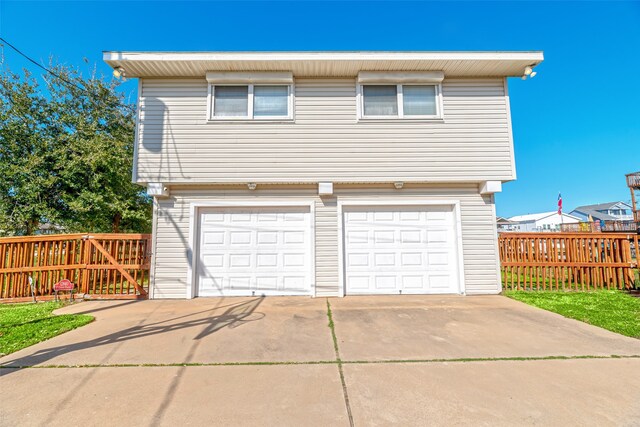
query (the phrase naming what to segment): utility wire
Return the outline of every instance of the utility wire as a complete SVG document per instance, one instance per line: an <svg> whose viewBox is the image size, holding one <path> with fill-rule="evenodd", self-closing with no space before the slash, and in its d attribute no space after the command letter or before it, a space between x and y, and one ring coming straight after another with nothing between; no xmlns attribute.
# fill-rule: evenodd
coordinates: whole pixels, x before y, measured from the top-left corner
<svg viewBox="0 0 640 427"><path fill-rule="evenodd" d="M4 38L0 37L0 41L1 41L7 45L19 54L35 65L57 78L66 83L75 87L80 90L88 92L88 90L76 84L69 81L53 71L45 67L24 53L7 41Z"/></svg>
<svg viewBox="0 0 640 427"><path fill-rule="evenodd" d="M89 90L85 88L66 79L57 73L47 68L36 61L10 43L4 38L0 37L0 41L2 42L29 61L46 72L69 85L70 85L82 91L86 92L91 96L93 96ZM135 108L130 105L125 104L121 104L122 106L127 108L135 112Z"/></svg>

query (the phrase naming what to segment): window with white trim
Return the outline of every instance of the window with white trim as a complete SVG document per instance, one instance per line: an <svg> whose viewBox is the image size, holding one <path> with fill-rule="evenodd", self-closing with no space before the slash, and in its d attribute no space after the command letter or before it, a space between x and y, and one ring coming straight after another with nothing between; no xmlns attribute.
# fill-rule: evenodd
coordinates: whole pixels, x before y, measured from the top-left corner
<svg viewBox="0 0 640 427"><path fill-rule="evenodd" d="M293 116L293 104L292 85L268 84L218 84L212 83L210 87L210 92L209 120L290 120Z"/></svg>
<svg viewBox="0 0 640 427"><path fill-rule="evenodd" d="M441 117L440 96L440 84L384 84L361 84L360 89L360 96L361 102L360 106L361 118L396 119L432 119Z"/></svg>

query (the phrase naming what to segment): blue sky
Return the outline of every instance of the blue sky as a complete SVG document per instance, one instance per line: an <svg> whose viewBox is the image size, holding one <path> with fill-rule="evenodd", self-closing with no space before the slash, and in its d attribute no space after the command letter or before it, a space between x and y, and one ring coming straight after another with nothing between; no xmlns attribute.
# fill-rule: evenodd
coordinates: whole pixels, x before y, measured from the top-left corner
<svg viewBox="0 0 640 427"><path fill-rule="evenodd" d="M99 70L111 73L101 59L102 50L544 50L546 59L533 80L509 79L518 179L504 185L503 192L496 197L498 215L505 216L555 210L558 191L562 192L565 210L581 204L630 199L623 174L640 170L640 83L640 2L522 2L310 2L152 2L100 1L42 2L0 0L0 35L33 57L46 63L51 55L61 62L90 69L83 59L98 63ZM6 47L5 60L14 69L29 65ZM133 93L136 82L127 82L122 89Z"/></svg>

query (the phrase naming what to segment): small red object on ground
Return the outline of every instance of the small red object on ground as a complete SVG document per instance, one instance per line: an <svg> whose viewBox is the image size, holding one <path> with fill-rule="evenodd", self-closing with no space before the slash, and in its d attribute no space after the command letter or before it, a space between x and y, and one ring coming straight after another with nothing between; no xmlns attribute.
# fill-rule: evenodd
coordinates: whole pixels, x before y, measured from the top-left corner
<svg viewBox="0 0 640 427"><path fill-rule="evenodd" d="M55 293L55 300L58 300L58 293L61 291L69 291L69 299L72 300L74 299L73 291L75 286L71 281L67 279L64 279L59 282L55 284L54 284L53 288Z"/></svg>
<svg viewBox="0 0 640 427"><path fill-rule="evenodd" d="M74 288L74 284L70 281L68 279L64 279L54 285L54 291L72 291Z"/></svg>

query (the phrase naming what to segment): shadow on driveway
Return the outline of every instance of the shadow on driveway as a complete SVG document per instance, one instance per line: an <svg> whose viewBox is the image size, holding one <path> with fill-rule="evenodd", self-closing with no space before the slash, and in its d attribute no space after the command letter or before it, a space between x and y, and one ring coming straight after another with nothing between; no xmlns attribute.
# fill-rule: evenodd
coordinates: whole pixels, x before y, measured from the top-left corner
<svg viewBox="0 0 640 427"><path fill-rule="evenodd" d="M143 325L144 319L134 326L92 339L70 344L53 347L40 350L26 356L3 362L0 366L7 368L11 367L32 366L38 364L43 364L59 356L86 349L124 342L145 337L196 327L204 327L192 340L197 341L191 345L196 346L198 341L226 327L231 328L237 328L247 323L263 319L266 314L255 311L265 298L260 297L222 306L222 300L218 300L216 306L197 312L191 312L182 316L166 318L161 321ZM186 319L212 311L210 316L190 320ZM89 314L107 308L100 308L95 310L87 310L82 313ZM216 315L213 311L226 307L225 311ZM6 370L5 375L13 370Z"/></svg>

